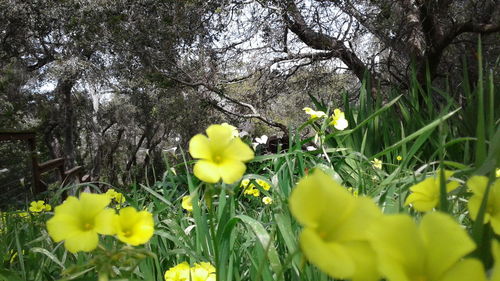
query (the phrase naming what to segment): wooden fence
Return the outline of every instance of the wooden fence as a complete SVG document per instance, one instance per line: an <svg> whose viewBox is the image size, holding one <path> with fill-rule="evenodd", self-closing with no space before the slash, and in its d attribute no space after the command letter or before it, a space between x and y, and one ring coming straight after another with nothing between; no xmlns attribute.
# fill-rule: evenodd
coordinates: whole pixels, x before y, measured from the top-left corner
<svg viewBox="0 0 500 281"><path fill-rule="evenodd" d="M27 141L30 154L33 178L34 192L38 193L46 191L48 187L46 183L41 180L42 174L57 171L59 174L60 181L63 186L73 181L81 183L90 181L90 176L83 173L83 168L80 166L76 166L68 170L64 169L65 158L57 158L41 163L38 162L36 143L36 133L32 131L0 131L0 141Z"/></svg>

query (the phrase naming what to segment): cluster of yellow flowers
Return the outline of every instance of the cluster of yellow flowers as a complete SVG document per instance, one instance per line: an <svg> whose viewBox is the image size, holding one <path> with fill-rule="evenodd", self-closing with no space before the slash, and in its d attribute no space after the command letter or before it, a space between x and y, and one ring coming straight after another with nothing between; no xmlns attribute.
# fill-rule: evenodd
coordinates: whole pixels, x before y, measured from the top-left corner
<svg viewBox="0 0 500 281"><path fill-rule="evenodd" d="M333 126L338 130L343 130L347 128L348 126L348 122L346 118L345 117L345 113L340 110L339 108L335 109L331 117L330 125ZM304 110L306 114L310 115L310 119L313 120L317 119L326 118L327 116L326 112L320 111L316 111L308 107L306 107L302 109Z"/></svg>
<svg viewBox="0 0 500 281"><path fill-rule="evenodd" d="M124 203L125 203L125 198L122 193L117 192L113 189L109 189L105 194L112 200L119 204L120 205Z"/></svg>
<svg viewBox="0 0 500 281"><path fill-rule="evenodd" d="M152 236L154 231L154 221L151 213L144 211L138 211L132 207L122 208L117 215L115 209L107 208L111 200L110 196L102 194L81 193L79 198L70 195L63 203L55 208L55 213L53 217L47 221L47 227L50 237L56 242L64 241L65 248L72 253L83 251L87 252L93 250L97 247L99 239L98 234L109 235L115 235L121 241L130 245L135 246L148 242Z"/></svg>
<svg viewBox="0 0 500 281"><path fill-rule="evenodd" d="M173 267L166 271L164 276L166 281L216 281L216 271L214 267L210 263L206 262L196 263L192 268L187 262L183 262Z"/></svg>
<svg viewBox="0 0 500 281"><path fill-rule="evenodd" d="M245 191L243 191L245 195L252 195L256 197L260 197L260 191L254 183L251 183L249 179L245 179L241 181L240 186ZM263 190L269 191L271 187L269 183L265 181L260 179L256 179L255 181L259 187L260 186Z"/></svg>
<svg viewBox="0 0 500 281"><path fill-rule="evenodd" d="M486 280L485 272L480 261L465 257L477 247L467 233L451 216L438 212L430 212L424 215L418 225L408 214L384 215L371 199L364 197L355 197L346 189L320 170L316 170L298 182L290 197L290 208L292 213L304 228L300 235L300 244L306 257L319 268L333 278L370 281L384 278L389 281L444 280L466 281L475 280ZM491 280L498 281L500 277L500 256L498 243L494 240L494 255L497 260ZM494 192L498 192L500 186L495 182ZM477 194L481 193L481 184L477 184ZM498 201L493 201L499 207Z"/></svg>
<svg viewBox="0 0 500 281"><path fill-rule="evenodd" d="M34 213L38 213L46 211L51 211L52 209L52 208L50 204L46 204L43 200L37 200L39 201L34 201L30 203L29 211Z"/></svg>

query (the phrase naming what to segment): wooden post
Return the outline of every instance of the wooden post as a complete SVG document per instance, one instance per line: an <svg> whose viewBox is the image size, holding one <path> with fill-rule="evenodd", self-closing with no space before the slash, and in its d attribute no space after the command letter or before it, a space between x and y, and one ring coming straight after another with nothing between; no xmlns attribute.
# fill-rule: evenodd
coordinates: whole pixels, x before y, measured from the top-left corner
<svg viewBox="0 0 500 281"><path fill-rule="evenodd" d="M35 138L30 138L29 140L28 138L28 143L30 151L32 164L33 180L34 193L38 193L43 192L45 188L41 181L41 174L38 168L38 163L36 147L36 142Z"/></svg>

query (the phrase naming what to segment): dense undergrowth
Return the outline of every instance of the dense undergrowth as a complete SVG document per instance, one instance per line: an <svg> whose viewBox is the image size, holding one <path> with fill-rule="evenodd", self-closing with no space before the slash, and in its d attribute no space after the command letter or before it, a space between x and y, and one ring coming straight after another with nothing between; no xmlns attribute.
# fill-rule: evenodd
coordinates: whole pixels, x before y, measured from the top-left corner
<svg viewBox="0 0 500 281"><path fill-rule="evenodd" d="M302 229L311 227L297 210L307 213L316 207L333 220L345 209L334 204L325 210L321 202L325 195L318 191L318 197L291 199L291 194L301 178L322 173L351 193L352 201L367 196L387 215L403 213L411 215L416 222L424 219L424 213L405 203L411 193L410 188L428 178L436 177L439 190L433 210L451 215L456 223L462 226L474 242L476 248L462 255L478 259L490 274L498 269L491 251L492 243L500 238L490 224L480 224L482 216L500 216L500 206L489 207L485 198L476 221L471 218L468 203L475 191L465 183L475 175L487 177L490 190L500 185L493 185L500 162L500 138L498 108L498 89L494 88L493 73L488 73L483 77L481 64L477 85L468 85L469 78L464 76L462 101L460 105L444 91L428 84L420 86L415 76L409 90L404 92L390 91L376 100L371 99L371 93L362 87L357 105L351 105L346 96L343 110L349 126L341 131L330 125L331 119L321 118L311 119L290 134L288 149L274 154L261 154L261 146L257 146L255 158L246 163L247 169L242 179L232 183L205 183L191 173L195 160L187 160L188 152L181 152L175 156L179 164L169 167L164 175L154 175L158 180L153 183L140 183L127 187L111 187L103 183L68 187L40 197L53 206L60 205L63 191L67 188L77 192L87 188L98 193L114 188L125 195L124 205L152 212L156 231L149 242L142 246L131 247L109 236L100 237L100 245L95 251L71 253L65 249L63 242L55 243L47 231L46 223L53 215L52 211L13 210L2 213L0 236L0 280L96 280L99 274L99 280L163 280L167 270L186 261L191 267L206 262L214 266L218 280L308 280L313 281L334 280L331 276L338 277L303 249L307 243L298 240ZM452 181L458 183L448 194L444 182L440 185L439 171L453 171ZM312 97L314 109L329 114L333 109ZM306 129L314 132L314 136L304 139L299 138ZM240 184L244 179L254 190L250 192ZM189 211L189 202L183 202L183 196L190 196L193 208ZM291 210L290 203L293 199L301 205ZM314 150L305 149L312 143L316 143ZM409 256L414 250L407 249Z"/></svg>

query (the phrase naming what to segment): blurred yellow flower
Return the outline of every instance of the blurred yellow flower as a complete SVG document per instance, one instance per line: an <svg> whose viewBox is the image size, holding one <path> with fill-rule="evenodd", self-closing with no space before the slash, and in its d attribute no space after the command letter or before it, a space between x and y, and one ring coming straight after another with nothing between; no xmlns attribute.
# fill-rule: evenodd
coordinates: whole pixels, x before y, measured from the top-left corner
<svg viewBox="0 0 500 281"><path fill-rule="evenodd" d="M499 178L500 176L500 168L496 168L496 177Z"/></svg>
<svg viewBox="0 0 500 281"><path fill-rule="evenodd" d="M258 197L260 196L260 192L255 186L252 182L251 184L249 179L245 179L240 183L240 187L244 189L243 193L245 194L243 195L252 195L256 197Z"/></svg>
<svg viewBox="0 0 500 281"><path fill-rule="evenodd" d="M215 281L216 279L216 271L214 267L209 263L205 262L200 262L202 263L195 263L194 267L191 268L191 271L192 281Z"/></svg>
<svg viewBox="0 0 500 281"><path fill-rule="evenodd" d="M396 157L397 162L398 161L402 161L403 159L403 157L399 155Z"/></svg>
<svg viewBox="0 0 500 281"><path fill-rule="evenodd" d="M113 222L115 214L114 210L106 208L110 202L110 198L106 195L100 194L82 193L79 199L73 196L69 196L63 203L55 208L55 215L47 221L47 227L50 237L56 242L65 241L64 245L68 251L75 253L81 251L92 251L98 246L98 234L107 234L111 235L115 233Z"/></svg>
<svg viewBox="0 0 500 281"><path fill-rule="evenodd" d="M345 113L343 112L339 109L335 109L333 115L331 116L332 122L331 120L330 125L334 126L337 130L343 130L347 128L348 126L348 122L345 118Z"/></svg>
<svg viewBox="0 0 500 281"><path fill-rule="evenodd" d="M260 190L256 188L255 187L253 184L252 185L244 190L244 194L247 195L253 195L255 197L259 197L260 195Z"/></svg>
<svg viewBox="0 0 500 281"><path fill-rule="evenodd" d="M414 209L421 212L425 212L430 211L437 206L439 202L440 192L440 171L433 176L427 178L423 181L409 188L412 193L407 197L405 203L405 207L411 204ZM451 181L446 184L446 192L450 192L456 189L459 185L459 183L455 181ZM444 177L446 181L452 176L454 172L446 170Z"/></svg>
<svg viewBox="0 0 500 281"><path fill-rule="evenodd" d="M110 197L110 199L115 201L116 202L120 204L123 204L125 202L125 198L122 193L117 192L113 189L109 189L105 194Z"/></svg>
<svg viewBox="0 0 500 281"><path fill-rule="evenodd" d="M205 182L212 183L218 182L221 178L224 183L230 184L239 180L243 175L246 169L244 162L251 160L254 156L253 150L238 137L233 137L233 132L228 128L221 125L211 125L206 129L207 136L200 134L196 135L190 140L189 147L189 151L192 157L199 159L194 166L193 170L196 177Z"/></svg>
<svg viewBox="0 0 500 281"><path fill-rule="evenodd" d="M189 281L190 275L190 267L188 263L187 262L183 262L167 270L164 275L165 281Z"/></svg>
<svg viewBox="0 0 500 281"><path fill-rule="evenodd" d="M486 279L482 265L478 260L468 258L462 259L476 248L474 243L463 228L448 215L437 212L426 213L418 227L410 216L401 214L381 217L378 222L371 225L369 232L372 239L372 244L377 254L380 273L389 281L418 281L422 280L437 281L485 281Z"/></svg>
<svg viewBox="0 0 500 281"><path fill-rule="evenodd" d="M382 164L384 163L380 160L376 158L373 158L375 159L371 161L373 168L378 169L382 169Z"/></svg>
<svg viewBox="0 0 500 281"><path fill-rule="evenodd" d="M240 187L245 189L246 188L249 186L250 182L250 180L248 179L243 179L240 184Z"/></svg>
<svg viewBox="0 0 500 281"><path fill-rule="evenodd" d="M187 195L189 196L185 196L182 198L182 202L181 204L182 208L190 212L192 212L193 209L192 200L191 196Z"/></svg>
<svg viewBox="0 0 500 281"><path fill-rule="evenodd" d="M369 226L381 213L377 206L368 198L364 197L354 198L346 189L320 170L316 169L309 175L301 179L292 192L289 201L291 212L300 224L304 226L299 238L302 251L309 261L333 278L371 281L379 280L379 275L376 266L376 256L369 243L367 230Z"/></svg>
<svg viewBox="0 0 500 281"><path fill-rule="evenodd" d="M147 211L141 211L137 212L136 208L130 207L125 207L119 211L119 215L117 217L115 221L116 234L118 239L123 242L133 246L144 244L149 241L152 236L154 232L154 222L153 217L151 213Z"/></svg>
<svg viewBox="0 0 500 281"><path fill-rule="evenodd" d="M267 191L270 190L271 187L269 183L263 180L259 179L258 180L257 178L256 183L265 190Z"/></svg>
<svg viewBox="0 0 500 281"><path fill-rule="evenodd" d="M273 199L270 197L266 196L262 198L262 202L266 205L269 205L273 203Z"/></svg>
<svg viewBox="0 0 500 281"><path fill-rule="evenodd" d="M29 213L27 212L18 212L16 213L19 217L23 218L27 218L29 217Z"/></svg>
<svg viewBox="0 0 500 281"><path fill-rule="evenodd" d="M303 110L304 110L306 114L310 115L310 119L326 118L325 117L327 116L325 112L321 111L316 111L311 108L307 107L304 107Z"/></svg>
<svg viewBox="0 0 500 281"><path fill-rule="evenodd" d="M495 233L500 235L500 180L495 180L492 184L489 191L488 198L484 215L484 223L490 223ZM483 176L472 176L467 182L467 186L472 190L473 194L468 203L469 213L472 219L476 220L479 210L485 194L488 182L488 178Z"/></svg>
<svg viewBox="0 0 500 281"><path fill-rule="evenodd" d="M51 206L48 204L44 204L46 203L42 200L37 200L39 201L34 201L30 203L29 211L32 212L39 213L37 212L49 211L51 210Z"/></svg>
<svg viewBox="0 0 500 281"><path fill-rule="evenodd" d="M197 263L191 268L187 262L184 262L173 267L166 271L164 277L166 281L215 281L216 277L215 268L209 263L205 262Z"/></svg>

